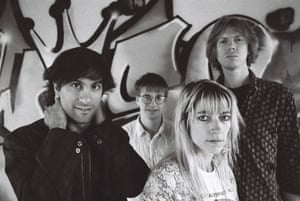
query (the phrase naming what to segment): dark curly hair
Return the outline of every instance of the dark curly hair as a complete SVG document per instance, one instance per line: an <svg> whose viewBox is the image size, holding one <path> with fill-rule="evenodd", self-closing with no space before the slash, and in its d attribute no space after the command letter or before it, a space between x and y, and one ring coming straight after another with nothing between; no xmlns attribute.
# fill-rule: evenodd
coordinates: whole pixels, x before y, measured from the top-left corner
<svg viewBox="0 0 300 201"><path fill-rule="evenodd" d="M75 47L77 48L70 49L63 52L58 56L50 67L46 69L43 75L45 80L47 81L46 89L39 98L41 104L46 106L54 104L54 92L53 83L57 84L59 88L65 84L69 82L73 81L79 78L88 78L94 80L100 79L102 83L104 92L114 87L114 84L110 69L110 67L107 63L104 57L96 52L90 49L82 47Z"/></svg>

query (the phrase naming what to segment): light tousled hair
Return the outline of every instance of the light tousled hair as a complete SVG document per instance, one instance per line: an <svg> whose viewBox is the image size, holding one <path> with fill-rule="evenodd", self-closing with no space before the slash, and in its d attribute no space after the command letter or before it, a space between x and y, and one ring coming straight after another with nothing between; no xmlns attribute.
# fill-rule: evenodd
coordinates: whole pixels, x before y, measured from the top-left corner
<svg viewBox="0 0 300 201"><path fill-rule="evenodd" d="M240 17L232 15L228 15L222 17L217 20L212 29L208 38L206 50L206 55L208 59L209 66L216 68L220 72L222 72L221 64L218 62L217 55L217 43L221 34L228 28L232 28L242 34L246 38L248 45L248 53L246 62L249 68L251 64L255 63L256 59L258 55L259 41L254 29L257 29L257 24L247 19Z"/></svg>
<svg viewBox="0 0 300 201"><path fill-rule="evenodd" d="M199 155L197 155L197 151L201 151L197 147L192 141L189 126L190 122L195 118L196 106L199 106L208 112L217 112L223 109L228 109L231 113L231 127L227 138L227 142L222 151L214 156L213 163L217 169L222 181L229 181L233 176L232 170L238 151L238 143L239 129L243 121L238 109L236 99L233 93L228 89L212 80L203 80L196 82L192 82L186 85L182 91L178 100L175 112L175 118L174 122L175 126L175 152L168 157L171 158L175 158L179 165L179 167L185 178L186 182L197 199L201 200L200 194L208 193L203 181L197 170L198 168L196 161L199 161Z"/></svg>

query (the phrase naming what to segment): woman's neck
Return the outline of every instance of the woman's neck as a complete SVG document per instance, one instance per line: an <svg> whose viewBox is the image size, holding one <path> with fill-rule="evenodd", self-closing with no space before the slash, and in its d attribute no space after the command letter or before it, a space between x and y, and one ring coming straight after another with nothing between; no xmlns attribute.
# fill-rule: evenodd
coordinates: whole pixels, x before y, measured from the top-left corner
<svg viewBox="0 0 300 201"><path fill-rule="evenodd" d="M204 171L208 172L212 172L214 170L213 163L213 156L215 155L211 154L205 154L200 152L199 154L198 152L197 159L199 159L195 162L197 162L199 167Z"/></svg>

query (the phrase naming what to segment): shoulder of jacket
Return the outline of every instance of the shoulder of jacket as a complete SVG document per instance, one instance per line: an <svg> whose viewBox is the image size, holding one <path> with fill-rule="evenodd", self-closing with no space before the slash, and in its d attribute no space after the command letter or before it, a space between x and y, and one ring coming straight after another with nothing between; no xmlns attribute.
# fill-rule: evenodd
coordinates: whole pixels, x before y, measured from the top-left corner
<svg viewBox="0 0 300 201"><path fill-rule="evenodd" d="M271 91L277 91L281 93L290 94L292 94L292 91L287 87L280 83L274 81L262 79L261 78L257 78L256 81L258 88L266 88L266 90Z"/></svg>
<svg viewBox="0 0 300 201"><path fill-rule="evenodd" d="M20 133L29 133L33 132L31 133L39 132L43 130L48 130L48 128L45 124L43 119L40 119L36 121L26 125L21 126L12 131L10 135L13 134L11 135L16 135Z"/></svg>
<svg viewBox="0 0 300 201"><path fill-rule="evenodd" d="M35 145L41 142L42 139L46 136L48 129L48 128L44 123L43 119L40 119L30 124L22 126L18 128L13 131L7 136L6 137L4 141L5 146L9 146L13 144L27 145L33 146L35 143Z"/></svg>
<svg viewBox="0 0 300 201"><path fill-rule="evenodd" d="M133 129L131 128L135 127L136 123L137 123L137 119L133 119L135 120L130 121L125 124L124 124L121 126L122 128L127 130L128 129Z"/></svg>
<svg viewBox="0 0 300 201"><path fill-rule="evenodd" d="M112 139L112 137L116 139L116 137L119 141L120 140L122 139L127 141L128 140L128 136L127 132L124 128L119 125L114 123L115 122L108 122L106 126L106 134L108 138Z"/></svg>

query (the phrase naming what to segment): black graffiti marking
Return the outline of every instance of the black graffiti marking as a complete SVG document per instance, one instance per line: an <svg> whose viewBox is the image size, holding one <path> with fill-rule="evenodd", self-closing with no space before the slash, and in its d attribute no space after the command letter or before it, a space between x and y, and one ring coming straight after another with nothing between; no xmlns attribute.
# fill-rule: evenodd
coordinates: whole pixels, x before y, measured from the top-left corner
<svg viewBox="0 0 300 201"><path fill-rule="evenodd" d="M128 77L130 67L129 66L128 64L122 76L121 82L120 85L120 92L121 96L126 102L130 102L134 100L135 98L130 96L127 90L127 86L126 85Z"/></svg>

